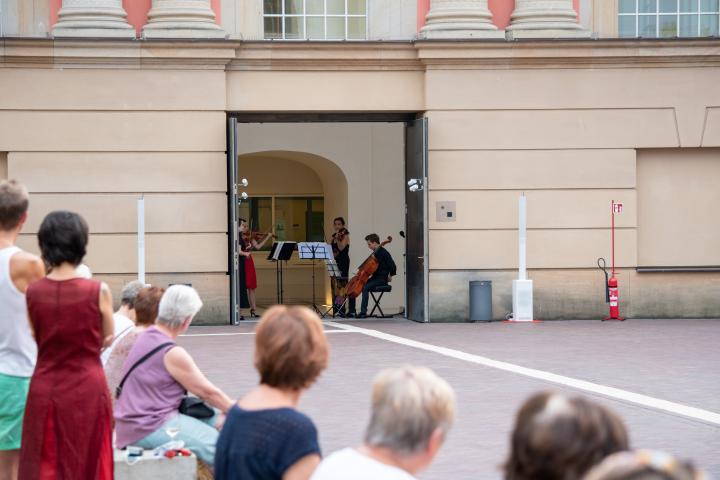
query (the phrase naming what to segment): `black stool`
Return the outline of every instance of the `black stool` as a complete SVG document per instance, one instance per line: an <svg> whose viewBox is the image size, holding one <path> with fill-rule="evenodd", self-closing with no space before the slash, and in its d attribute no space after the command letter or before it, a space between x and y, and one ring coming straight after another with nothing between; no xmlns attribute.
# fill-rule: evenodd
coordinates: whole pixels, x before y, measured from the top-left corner
<svg viewBox="0 0 720 480"><path fill-rule="evenodd" d="M393 315L385 315L380 306L380 302L384 294L392 291L392 286L388 284L375 287L369 292L372 299L374 303L373 307L369 315L371 317L375 316L379 318L389 318ZM377 309L379 311L379 315L374 315L374 313ZM376 293L379 293L379 296L376 296Z"/></svg>

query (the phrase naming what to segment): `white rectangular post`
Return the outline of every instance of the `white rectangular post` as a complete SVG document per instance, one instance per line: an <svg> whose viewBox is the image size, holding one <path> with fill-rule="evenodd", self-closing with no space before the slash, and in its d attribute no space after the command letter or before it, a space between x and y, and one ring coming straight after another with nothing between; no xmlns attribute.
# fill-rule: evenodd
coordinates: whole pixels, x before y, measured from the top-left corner
<svg viewBox="0 0 720 480"><path fill-rule="evenodd" d="M527 202L524 193L519 199L519 275L518 280L527 280L527 263L526 259L527 237Z"/></svg>
<svg viewBox="0 0 720 480"><path fill-rule="evenodd" d="M144 284L145 282L145 232L144 215L144 196L137 200L137 246L138 250L137 254L138 264L138 280Z"/></svg>
<svg viewBox="0 0 720 480"><path fill-rule="evenodd" d="M518 244L519 266L518 279L513 281L512 286L512 292L513 308L512 321L517 322L522 322L533 321L533 282L527 278L527 200L524 194L519 198L518 211Z"/></svg>

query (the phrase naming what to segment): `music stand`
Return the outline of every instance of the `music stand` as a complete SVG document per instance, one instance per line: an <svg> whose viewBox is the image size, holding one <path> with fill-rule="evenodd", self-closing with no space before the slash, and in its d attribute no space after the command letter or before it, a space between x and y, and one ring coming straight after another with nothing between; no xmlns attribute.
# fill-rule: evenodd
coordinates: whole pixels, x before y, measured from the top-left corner
<svg viewBox="0 0 720 480"><path fill-rule="evenodd" d="M283 261L287 262L291 257L293 252L296 248L297 243L293 241L282 241L278 242L274 242L272 245L267 259L276 263L277 300L277 304L282 304L284 300L283 273L282 263Z"/></svg>
<svg viewBox="0 0 720 480"><path fill-rule="evenodd" d="M312 307L316 312L317 314L322 315L321 311L315 302L315 269L314 271L315 260L319 259L324 260L331 260L334 258L331 247L328 243L322 242L300 242L298 245L298 255L300 259L307 260L311 260L312 264Z"/></svg>
<svg viewBox="0 0 720 480"><path fill-rule="evenodd" d="M334 259L326 259L325 261L328 274L333 281L334 279L336 288L337 288L337 282L340 280L346 279L342 274L339 267ZM320 316L324 319L331 310L333 310L332 317L335 318L337 314L337 311L341 311L343 307L347 301L347 296L344 297L344 302L340 305L335 305L335 291L333 294L332 305Z"/></svg>

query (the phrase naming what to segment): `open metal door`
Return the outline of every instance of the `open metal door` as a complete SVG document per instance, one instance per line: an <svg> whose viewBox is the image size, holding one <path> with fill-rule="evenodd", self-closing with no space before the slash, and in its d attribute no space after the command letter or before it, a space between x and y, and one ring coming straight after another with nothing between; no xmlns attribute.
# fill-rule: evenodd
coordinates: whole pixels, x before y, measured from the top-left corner
<svg viewBox="0 0 720 480"><path fill-rule="evenodd" d="M227 124L227 160L228 182L227 188L228 206L228 257L229 261L228 270L230 277L230 324L234 325L238 323L239 319L239 307L240 303L239 292L239 252L238 225L238 210L237 206L238 198L238 190L237 185L238 181L237 164L237 120L234 118L229 118Z"/></svg>
<svg viewBox="0 0 720 480"><path fill-rule="evenodd" d="M407 318L414 321L425 322L429 321L428 282L429 265L428 260L427 207L427 156L428 145L427 138L428 122L427 118L419 118L406 123L405 135L406 151L405 172L406 182L416 181L415 186L412 190L409 184L405 185L406 215L406 290Z"/></svg>

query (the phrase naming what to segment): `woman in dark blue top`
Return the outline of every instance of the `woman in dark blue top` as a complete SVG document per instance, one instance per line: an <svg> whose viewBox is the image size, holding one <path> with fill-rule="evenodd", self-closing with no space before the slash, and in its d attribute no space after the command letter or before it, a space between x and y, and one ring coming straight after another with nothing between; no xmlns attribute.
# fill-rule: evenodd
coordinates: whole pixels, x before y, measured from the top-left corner
<svg viewBox="0 0 720 480"><path fill-rule="evenodd" d="M311 419L296 409L302 393L310 387L327 365L328 347L322 324L316 314L306 307L292 307L276 306L265 312L256 329L255 366L260 375L260 385L238 401L229 411L217 443L215 461L215 480L308 480L320 461L320 450L317 431Z"/></svg>

